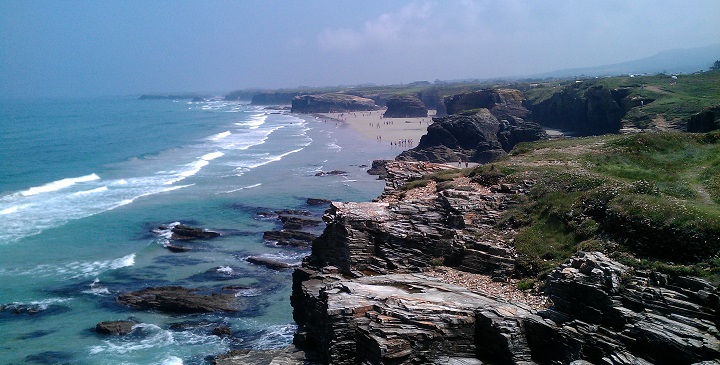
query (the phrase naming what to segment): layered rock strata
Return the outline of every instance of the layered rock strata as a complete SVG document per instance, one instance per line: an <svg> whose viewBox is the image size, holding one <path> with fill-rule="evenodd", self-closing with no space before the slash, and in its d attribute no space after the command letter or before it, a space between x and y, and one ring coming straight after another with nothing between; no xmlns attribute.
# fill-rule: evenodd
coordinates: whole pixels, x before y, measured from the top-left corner
<svg viewBox="0 0 720 365"><path fill-rule="evenodd" d="M511 273L514 266L514 250L493 227L501 212L524 188L520 186L473 186L469 190L406 189L418 178L432 172L442 172L450 166L393 161L384 164L387 171L386 190L377 201L369 203L333 203L324 216L327 226L322 236L313 242L313 252L294 273L291 301L299 328L294 341L297 346L317 351L323 363L343 364L717 364L720 357L720 337L716 326L720 322L718 289L701 279L633 270L597 252L581 253L548 275L546 291L554 306L538 311L523 304L511 303L486 293L473 291L423 274L423 270L442 263L465 271L492 273L502 280L500 273Z"/></svg>

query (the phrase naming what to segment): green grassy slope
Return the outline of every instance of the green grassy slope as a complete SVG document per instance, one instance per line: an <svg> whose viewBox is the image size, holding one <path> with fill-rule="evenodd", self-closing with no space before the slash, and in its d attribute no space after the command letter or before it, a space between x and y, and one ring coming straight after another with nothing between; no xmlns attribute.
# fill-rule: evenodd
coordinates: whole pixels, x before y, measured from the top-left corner
<svg viewBox="0 0 720 365"><path fill-rule="evenodd" d="M495 168L503 172L503 181L518 183L532 181L529 194L505 213L500 225L516 229L515 243L519 256L519 272L524 275L541 276L580 249L598 249L633 266L709 276L720 274L720 188L720 132L707 134L651 133L626 136L611 136L521 144L514 150L510 159L496 164ZM480 166L474 173L479 176L487 172L488 166Z"/></svg>

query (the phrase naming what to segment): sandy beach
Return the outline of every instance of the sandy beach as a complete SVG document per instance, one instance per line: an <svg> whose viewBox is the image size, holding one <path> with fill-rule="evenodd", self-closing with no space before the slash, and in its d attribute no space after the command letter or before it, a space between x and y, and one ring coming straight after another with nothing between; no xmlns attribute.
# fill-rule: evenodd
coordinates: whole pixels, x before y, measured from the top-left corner
<svg viewBox="0 0 720 365"><path fill-rule="evenodd" d="M319 119L326 122L342 123L346 126L351 128L364 137L373 140L382 141L383 144L399 143L404 140L406 141L404 147L410 148L416 146L422 136L426 134L428 125L432 123L432 118L435 114L435 110L429 110L429 117L417 118L383 118L384 109L376 111L315 114Z"/></svg>

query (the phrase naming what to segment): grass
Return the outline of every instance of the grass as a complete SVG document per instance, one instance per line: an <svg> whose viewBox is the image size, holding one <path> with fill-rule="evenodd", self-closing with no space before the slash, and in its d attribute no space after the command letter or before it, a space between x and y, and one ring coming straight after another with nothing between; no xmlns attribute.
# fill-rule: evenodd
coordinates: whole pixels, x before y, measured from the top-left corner
<svg viewBox="0 0 720 365"><path fill-rule="evenodd" d="M720 132L704 134L669 133L647 133L625 136L620 135L521 144L511 153L512 159L494 164L493 171L503 172L499 176L500 182L521 182L530 180L534 183L528 194L505 212L498 224L500 228L513 228L517 233L514 237L518 260L518 275L539 278L579 250L598 250L638 268L665 272L708 276L716 280L720 278L720 156ZM489 173L490 166L475 168L471 175L482 176Z"/></svg>

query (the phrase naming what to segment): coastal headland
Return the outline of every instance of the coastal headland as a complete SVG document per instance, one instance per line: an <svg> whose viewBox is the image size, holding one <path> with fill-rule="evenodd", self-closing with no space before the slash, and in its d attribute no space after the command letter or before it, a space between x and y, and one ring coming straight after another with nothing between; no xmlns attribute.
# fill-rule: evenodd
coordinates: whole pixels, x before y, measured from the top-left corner
<svg viewBox="0 0 720 365"><path fill-rule="evenodd" d="M454 114L435 118L418 144L393 161L375 161L372 170L381 171L386 183L384 193L372 202L333 202L323 216L325 230L312 244L312 252L294 272L291 302L298 327L293 346L277 356L287 363L391 364L709 364L720 359L718 268L713 258L720 252L717 179L703 172L717 168L709 157L717 147L719 133L695 134L667 131L680 128L684 119L676 118L673 124L654 124L638 135L623 117L637 112L632 89L614 90L577 83L566 87L581 92L592 107L592 114L571 114L574 106L560 101L564 93L541 96L529 90L534 105L520 89L487 90L445 98L445 108ZM386 126L378 111L355 111L318 115L320 122L342 121L370 139ZM604 134L598 137L549 140L538 122L555 112L565 116L565 122L548 125L585 134ZM461 156L483 164L463 169L448 163ZM219 357L217 364L237 364L247 353ZM672 116L668 112L647 116L654 121ZM571 109L549 111L562 105ZM691 152L693 160L681 158Z"/></svg>

